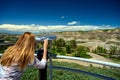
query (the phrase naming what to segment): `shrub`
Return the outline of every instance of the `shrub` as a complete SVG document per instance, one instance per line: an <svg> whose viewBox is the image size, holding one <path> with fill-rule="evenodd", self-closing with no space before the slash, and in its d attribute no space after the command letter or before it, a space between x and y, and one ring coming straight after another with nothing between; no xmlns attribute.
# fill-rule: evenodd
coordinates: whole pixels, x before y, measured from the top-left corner
<svg viewBox="0 0 120 80"><path fill-rule="evenodd" d="M75 52L74 56L79 57L89 58L91 56L87 55L87 53L89 50L90 49L84 46L77 46L76 50L75 48Z"/></svg>
<svg viewBox="0 0 120 80"><path fill-rule="evenodd" d="M57 47L56 50L56 51L60 53L61 51L62 53L62 48L61 47Z"/></svg>
<svg viewBox="0 0 120 80"><path fill-rule="evenodd" d="M65 55L65 51L63 47L57 47L55 52L56 52L61 55Z"/></svg>
<svg viewBox="0 0 120 80"><path fill-rule="evenodd" d="M71 48L75 49L77 46L77 42L75 40L71 40L70 43L69 43Z"/></svg>
<svg viewBox="0 0 120 80"><path fill-rule="evenodd" d="M3 46L1 47L0 48L0 53L4 53L4 51L9 47L7 46Z"/></svg>
<svg viewBox="0 0 120 80"><path fill-rule="evenodd" d="M110 46L110 55L112 55L116 53L117 51L117 47L115 46Z"/></svg>
<svg viewBox="0 0 120 80"><path fill-rule="evenodd" d="M120 36L117 36L116 39L119 40L120 40Z"/></svg>
<svg viewBox="0 0 120 80"><path fill-rule="evenodd" d="M56 46L59 47L65 47L65 40L63 38L59 38L56 42Z"/></svg>
<svg viewBox="0 0 120 80"><path fill-rule="evenodd" d="M98 50L96 49L94 50L92 50L92 52L98 54Z"/></svg>
<svg viewBox="0 0 120 80"><path fill-rule="evenodd" d="M97 48L98 52L102 53L106 53L107 50L105 48L98 46Z"/></svg>
<svg viewBox="0 0 120 80"><path fill-rule="evenodd" d="M107 53L107 50L104 48L100 46L99 46L94 50L92 50L92 52L97 54L102 53Z"/></svg>
<svg viewBox="0 0 120 80"><path fill-rule="evenodd" d="M67 53L71 53L71 49L70 45L66 45L65 48L66 46L66 51Z"/></svg>

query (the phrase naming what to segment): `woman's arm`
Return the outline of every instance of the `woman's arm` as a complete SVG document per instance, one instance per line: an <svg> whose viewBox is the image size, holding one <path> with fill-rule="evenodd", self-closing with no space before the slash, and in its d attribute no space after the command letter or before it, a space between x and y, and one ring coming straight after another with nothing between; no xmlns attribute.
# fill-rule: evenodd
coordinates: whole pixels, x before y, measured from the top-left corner
<svg viewBox="0 0 120 80"><path fill-rule="evenodd" d="M42 59L48 60L47 59L47 50L48 44L48 40L44 40L43 48L44 52L43 50L43 55Z"/></svg>
<svg viewBox="0 0 120 80"><path fill-rule="evenodd" d="M39 60L35 57L34 61L32 65L37 68L44 68L46 66L47 58L47 50L48 44L48 40L44 40L43 49L43 55L41 61Z"/></svg>

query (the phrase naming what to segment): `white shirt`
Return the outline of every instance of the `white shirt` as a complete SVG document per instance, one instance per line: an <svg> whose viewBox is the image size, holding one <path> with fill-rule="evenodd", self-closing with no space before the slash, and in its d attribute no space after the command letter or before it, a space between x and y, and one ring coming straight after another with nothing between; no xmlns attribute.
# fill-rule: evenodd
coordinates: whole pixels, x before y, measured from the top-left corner
<svg viewBox="0 0 120 80"><path fill-rule="evenodd" d="M13 66L8 67L0 65L0 80L19 80L21 75L23 74L24 70L20 71L19 68L20 67L16 64L11 65ZM46 60L44 59L40 60L42 61L38 60L35 56L34 62L31 64L28 65L31 66L35 66L33 67L41 69L45 68L46 64Z"/></svg>

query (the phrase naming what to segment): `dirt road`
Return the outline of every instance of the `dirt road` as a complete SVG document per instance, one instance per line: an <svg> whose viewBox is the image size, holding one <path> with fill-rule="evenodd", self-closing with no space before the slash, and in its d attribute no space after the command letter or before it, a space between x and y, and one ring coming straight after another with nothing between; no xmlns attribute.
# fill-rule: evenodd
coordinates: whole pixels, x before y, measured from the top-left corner
<svg viewBox="0 0 120 80"><path fill-rule="evenodd" d="M112 62L112 60L106 58L97 54L93 53L88 53L92 58L91 59L103 61L110 62Z"/></svg>

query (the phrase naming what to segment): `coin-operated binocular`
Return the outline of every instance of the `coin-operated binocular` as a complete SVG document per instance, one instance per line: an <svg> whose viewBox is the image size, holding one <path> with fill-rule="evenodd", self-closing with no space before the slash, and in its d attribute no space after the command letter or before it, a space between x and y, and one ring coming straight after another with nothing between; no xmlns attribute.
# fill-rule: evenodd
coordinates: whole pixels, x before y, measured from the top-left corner
<svg viewBox="0 0 120 80"><path fill-rule="evenodd" d="M35 38L37 42L42 42L46 39L49 41L51 41L57 38L56 36L52 35L50 36L40 36L39 38L39 36Z"/></svg>

